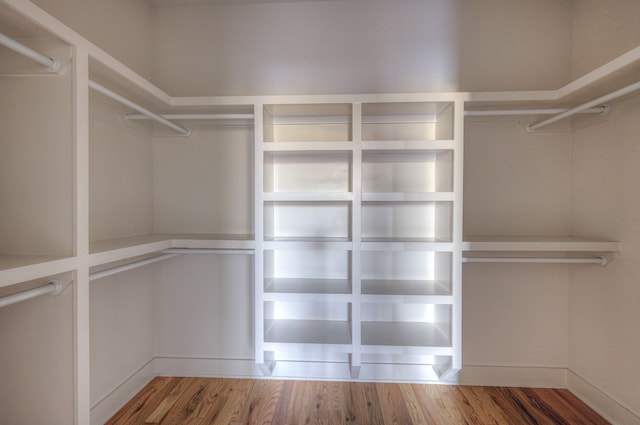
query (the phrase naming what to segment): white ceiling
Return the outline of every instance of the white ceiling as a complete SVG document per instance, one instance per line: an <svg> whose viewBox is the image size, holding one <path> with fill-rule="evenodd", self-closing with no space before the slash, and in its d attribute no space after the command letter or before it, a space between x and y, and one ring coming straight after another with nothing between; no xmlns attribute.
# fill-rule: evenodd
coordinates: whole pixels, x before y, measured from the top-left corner
<svg viewBox="0 0 640 425"><path fill-rule="evenodd" d="M179 6L202 5L238 4L272 3L306 2L323 1L347 1L345 0L150 0L153 5L157 7L174 7Z"/></svg>

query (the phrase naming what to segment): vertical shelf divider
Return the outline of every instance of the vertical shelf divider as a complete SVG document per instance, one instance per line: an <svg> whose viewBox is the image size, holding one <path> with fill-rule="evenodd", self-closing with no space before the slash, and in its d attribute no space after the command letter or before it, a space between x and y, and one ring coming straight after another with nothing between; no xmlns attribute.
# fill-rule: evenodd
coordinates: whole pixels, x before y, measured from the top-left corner
<svg viewBox="0 0 640 425"><path fill-rule="evenodd" d="M263 374L269 376L275 366L275 362L270 355L265 355L264 348L264 337L265 333L264 324L264 182L263 153L264 133L264 118L263 113L264 105L257 102L254 106L254 134L255 138L254 149L254 218L255 240L254 269L254 320L255 362Z"/></svg>
<svg viewBox="0 0 640 425"><path fill-rule="evenodd" d="M362 190L362 103L352 103L352 144L353 142L351 189L353 194L352 213L352 242L351 265L352 295L351 319L352 335L352 350L350 364L351 377L355 379L359 377L361 365L361 283L361 239L362 217L361 212Z"/></svg>
<svg viewBox="0 0 640 425"><path fill-rule="evenodd" d="M74 100L73 112L75 117L74 122L74 231L74 253L79 261L78 268L75 273L73 305L75 352L74 366L75 370L74 385L75 410L74 415L76 424L91 423L91 414L90 343L90 293L89 270L89 112L89 52L81 46L75 46L74 51L73 69L74 77Z"/></svg>
<svg viewBox="0 0 640 425"><path fill-rule="evenodd" d="M462 95L458 95L453 104L454 110L453 116L454 162L453 166L454 170L453 182L454 202L452 238L454 249L452 255L452 293L453 297L452 310L452 327L451 332L453 353L451 365L451 372L458 372L462 367L462 256L463 234L463 159L464 137L464 102ZM441 379L447 376L442 374Z"/></svg>

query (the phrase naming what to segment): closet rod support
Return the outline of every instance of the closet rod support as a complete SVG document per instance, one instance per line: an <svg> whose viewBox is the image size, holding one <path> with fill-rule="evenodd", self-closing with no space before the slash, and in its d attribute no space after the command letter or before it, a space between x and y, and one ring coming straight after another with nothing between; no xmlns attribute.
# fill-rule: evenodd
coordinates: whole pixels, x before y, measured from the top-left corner
<svg viewBox="0 0 640 425"><path fill-rule="evenodd" d="M572 116L585 110L606 103L610 101L634 92L640 90L640 81L598 98L573 108L567 110L559 114L542 121L528 125L526 130L531 132L565 118Z"/></svg>
<svg viewBox="0 0 640 425"><path fill-rule="evenodd" d="M545 264L594 264L604 266L608 264L609 260L603 256L597 256L599 257L587 258L565 258L553 257L549 258L537 257L463 257L463 262L490 263L522 263Z"/></svg>
<svg viewBox="0 0 640 425"><path fill-rule="evenodd" d="M101 271L89 274L89 278L91 281L99 279L122 272L157 262L176 256L178 254L162 254L164 255L159 255L119 266L114 267Z"/></svg>
<svg viewBox="0 0 640 425"><path fill-rule="evenodd" d="M166 119L198 120L254 120L254 114L161 114L160 116ZM126 113L125 115L128 120L147 120L152 118L142 114Z"/></svg>
<svg viewBox="0 0 640 425"><path fill-rule="evenodd" d="M90 80L89 83L89 87L98 92L116 101L141 113L151 118L180 133L185 136L189 136L191 133L189 129L180 126L158 115L120 95L95 82Z"/></svg>
<svg viewBox="0 0 640 425"><path fill-rule="evenodd" d="M62 292L63 286L59 280L53 279L44 286L10 295L0 298L0 308L3 307L47 294L53 295L57 295Z"/></svg>
<svg viewBox="0 0 640 425"><path fill-rule="evenodd" d="M56 58L46 56L0 33L0 44L42 65L50 72L57 72L60 68L60 61Z"/></svg>

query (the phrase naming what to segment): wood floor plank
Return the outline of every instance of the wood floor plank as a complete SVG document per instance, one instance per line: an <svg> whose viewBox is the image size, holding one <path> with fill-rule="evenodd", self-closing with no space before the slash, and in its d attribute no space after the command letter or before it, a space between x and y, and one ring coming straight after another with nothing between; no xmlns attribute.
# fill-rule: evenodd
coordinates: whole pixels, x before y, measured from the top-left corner
<svg viewBox="0 0 640 425"><path fill-rule="evenodd" d="M375 384L379 400L384 423L387 424L412 424L413 422L405 403L402 393L398 384L382 383Z"/></svg>
<svg viewBox="0 0 640 425"><path fill-rule="evenodd" d="M264 380L204 378L168 378L160 377L153 380L105 424L111 425L324 425L424 425L609 425L606 421L567 390L466 386L345 382Z"/></svg>
<svg viewBox="0 0 640 425"><path fill-rule="evenodd" d="M399 388L401 392L405 405L410 416L412 421L413 425L426 425L430 424L425 417L417 399L416 395L413 390L412 386L408 384L399 384Z"/></svg>
<svg viewBox="0 0 640 425"><path fill-rule="evenodd" d="M176 385L180 383L181 379L172 377L158 377L153 380L121 409L118 413L105 423L105 425L123 425L135 423L142 423L171 391Z"/></svg>
<svg viewBox="0 0 640 425"><path fill-rule="evenodd" d="M369 414L366 397L364 391L364 383L351 383L348 388L349 398L351 404L347 407L351 413L352 422L350 423L357 425L365 425L371 423L369 419Z"/></svg>
<svg viewBox="0 0 640 425"><path fill-rule="evenodd" d="M178 381L171 391L159 404L145 421L145 423L154 424L160 423L160 422L183 394L185 389L189 387L192 381L192 378L186 378Z"/></svg>
<svg viewBox="0 0 640 425"><path fill-rule="evenodd" d="M250 393L253 387L253 383L251 380L243 379L234 379L229 381L229 385L227 386L226 399L227 400L220 410L219 414L209 422L213 425L224 425L236 423L239 423L244 407L248 402Z"/></svg>

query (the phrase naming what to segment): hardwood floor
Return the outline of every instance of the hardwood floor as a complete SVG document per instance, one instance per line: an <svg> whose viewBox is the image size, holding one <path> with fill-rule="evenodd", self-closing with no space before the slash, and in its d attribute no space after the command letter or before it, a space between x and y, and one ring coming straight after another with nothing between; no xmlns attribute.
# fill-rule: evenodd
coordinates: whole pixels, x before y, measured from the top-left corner
<svg viewBox="0 0 640 425"><path fill-rule="evenodd" d="M596 425L608 423L567 390L407 384L232 379L159 377L150 382L144 389L107 422L108 425L158 424L162 425L257 424L291 425L306 424L330 425L337 424L414 424L474 424L539 424Z"/></svg>

